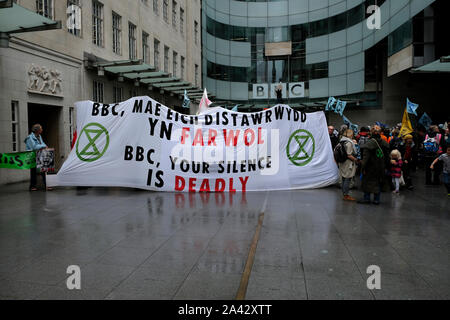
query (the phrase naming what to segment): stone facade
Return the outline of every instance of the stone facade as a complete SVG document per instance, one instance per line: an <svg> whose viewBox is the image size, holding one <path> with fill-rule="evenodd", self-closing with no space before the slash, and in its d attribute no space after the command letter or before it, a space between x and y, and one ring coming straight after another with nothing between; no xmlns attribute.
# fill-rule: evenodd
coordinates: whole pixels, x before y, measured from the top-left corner
<svg viewBox="0 0 450 320"><path fill-rule="evenodd" d="M164 70L164 46L169 48L168 72L173 73L173 51L177 53L177 76L180 77L181 57L185 57L184 75L183 80L195 84L195 66L198 65L198 81L197 86L201 88L201 0L186 0L168 1L168 20L164 19L163 10L164 0L157 0L158 14L154 11L153 0L105 0L99 1L103 6L103 46L98 46L93 43L93 0L80 0L81 10L81 32L79 36L70 33L67 27L67 1L53 0L54 7L53 20L62 20L63 29L57 30L16 34L10 38L9 48L0 48L0 129L0 153L12 152L12 103L18 105L18 151L25 151L24 141L30 130L30 125L44 117L48 123L42 123L47 144L57 150L57 166L62 164L70 151L71 137L76 121L76 114L72 114L72 108L75 102L85 100L93 100L94 80L104 83L103 103L114 102L114 87L122 88L122 101L136 95L147 95L168 106L182 105L179 97L162 94L158 91L149 91L146 85L142 85L138 88L131 82L118 83L116 79L107 76L98 76L96 71L85 69L85 60L87 55L107 61L129 60L129 22L136 26L137 59L143 59L143 32L148 33L149 64L154 65L154 38L160 42L159 54L160 70ZM113 52L112 12L121 16L121 55ZM28 179L30 173L13 170L0 169L0 184L11 183ZM36 12L36 0L19 0L17 4ZM183 35L180 30L180 9L184 10ZM176 6L176 18L174 23L172 18L174 2ZM194 22L198 23L198 33L195 32Z"/></svg>

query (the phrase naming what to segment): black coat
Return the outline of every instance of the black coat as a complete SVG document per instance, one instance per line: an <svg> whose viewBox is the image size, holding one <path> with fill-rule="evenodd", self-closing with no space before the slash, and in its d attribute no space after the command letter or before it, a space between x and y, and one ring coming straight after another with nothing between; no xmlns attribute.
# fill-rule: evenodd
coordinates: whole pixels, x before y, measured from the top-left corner
<svg viewBox="0 0 450 320"><path fill-rule="evenodd" d="M363 158L361 166L363 174L362 187L363 191L367 193L379 193L381 188L385 181L385 169L389 162L389 145L379 137L377 137L369 140L362 149L363 151Z"/></svg>

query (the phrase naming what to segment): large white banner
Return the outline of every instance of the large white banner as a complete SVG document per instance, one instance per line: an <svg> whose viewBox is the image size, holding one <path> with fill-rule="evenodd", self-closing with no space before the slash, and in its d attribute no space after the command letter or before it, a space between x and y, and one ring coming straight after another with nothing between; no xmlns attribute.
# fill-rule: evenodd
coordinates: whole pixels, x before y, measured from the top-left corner
<svg viewBox="0 0 450 320"><path fill-rule="evenodd" d="M78 138L72 151L56 176L48 176L48 186L105 186L130 187L158 191L185 192L235 192L274 190L307 189L324 187L335 183L338 177L324 113L320 112L306 114L293 110L289 106L279 105L264 111L253 113L239 113L220 108L212 108L205 114L194 116L180 114L148 97L136 97L120 104L106 105L85 101L76 104Z"/></svg>

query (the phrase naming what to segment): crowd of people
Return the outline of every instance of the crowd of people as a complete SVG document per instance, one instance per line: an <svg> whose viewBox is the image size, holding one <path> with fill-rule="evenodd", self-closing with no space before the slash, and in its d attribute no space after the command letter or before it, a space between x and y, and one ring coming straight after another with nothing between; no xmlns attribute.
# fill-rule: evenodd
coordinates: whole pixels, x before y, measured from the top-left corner
<svg viewBox="0 0 450 320"><path fill-rule="evenodd" d="M332 126L328 127L329 135L340 175L340 182L344 201L356 201L363 204L380 204L381 192L392 191L394 195L399 195L401 190L414 190L411 174L419 168L425 169L425 179L426 185L441 185L441 178L447 190L447 196L450 197L450 121L438 126L434 124L427 129L419 125L415 132L405 135L400 135L401 123L391 129L385 126L377 125L370 127L362 127L357 134L345 125L341 126L339 131ZM360 185L363 195L362 199L358 200L350 195L351 188Z"/></svg>

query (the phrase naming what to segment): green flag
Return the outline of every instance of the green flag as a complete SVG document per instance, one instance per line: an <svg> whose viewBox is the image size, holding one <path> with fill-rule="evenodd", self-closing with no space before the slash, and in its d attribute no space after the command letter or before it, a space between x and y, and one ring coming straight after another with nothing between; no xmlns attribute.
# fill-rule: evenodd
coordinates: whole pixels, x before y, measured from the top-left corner
<svg viewBox="0 0 450 320"><path fill-rule="evenodd" d="M36 167L36 154L33 150L29 152L11 153L0 153L0 168L27 170Z"/></svg>

